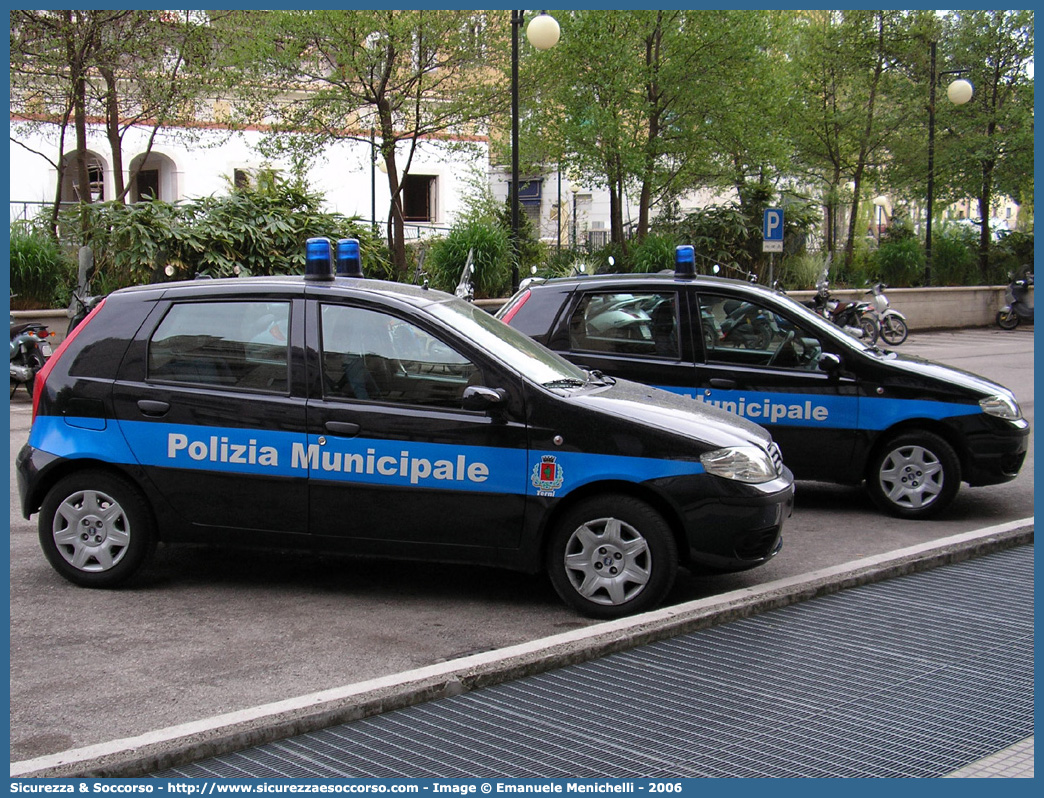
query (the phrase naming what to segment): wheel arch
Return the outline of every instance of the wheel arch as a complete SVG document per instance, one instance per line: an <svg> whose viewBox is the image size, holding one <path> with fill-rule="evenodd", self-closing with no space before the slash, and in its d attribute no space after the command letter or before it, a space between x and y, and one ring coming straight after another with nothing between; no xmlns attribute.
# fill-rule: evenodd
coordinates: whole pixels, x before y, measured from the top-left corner
<svg viewBox="0 0 1044 798"><path fill-rule="evenodd" d="M689 547L678 510L663 496L647 486L622 480L603 480L584 485L571 492L559 502L555 506L545 519L540 534L539 562L544 563L553 537L553 532L560 518L578 503L599 495L628 496L646 503L662 516L669 528L677 550L679 564L685 566L689 565Z"/></svg>
<svg viewBox="0 0 1044 798"><path fill-rule="evenodd" d="M41 508L45 497L54 485L67 476L85 471L100 471L128 482L145 497L146 493L141 486L139 478L126 469L112 463L92 458L74 458L72 459L62 459L47 470L36 483L32 492L28 495L26 505L29 514L37 513ZM158 538L162 540L161 529L155 511L150 502L146 500L145 504L157 533Z"/></svg>
<svg viewBox="0 0 1044 798"><path fill-rule="evenodd" d="M870 478L869 472L871 464L892 439L900 435L913 432L927 432L932 433L943 439L954 450L960 464L962 480L968 469L968 452L961 437L951 427L940 421L927 418L914 418L901 421L884 430L877 436L869 450L863 468L865 480Z"/></svg>

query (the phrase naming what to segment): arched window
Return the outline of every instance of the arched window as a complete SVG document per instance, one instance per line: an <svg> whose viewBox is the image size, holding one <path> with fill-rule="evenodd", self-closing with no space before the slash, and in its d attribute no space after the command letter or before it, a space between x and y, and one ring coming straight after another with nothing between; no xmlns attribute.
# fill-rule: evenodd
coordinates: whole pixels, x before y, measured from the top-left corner
<svg viewBox="0 0 1044 798"><path fill-rule="evenodd" d="M105 178L107 170L106 163L99 154L87 150L86 155L88 182L87 187L81 187L77 166L77 152L66 153L63 159L63 172L61 198L62 202L78 202L83 201L90 202L101 201L105 199Z"/></svg>
<svg viewBox="0 0 1044 798"><path fill-rule="evenodd" d="M152 152L147 155L139 155L132 159L130 165L130 175L131 183L129 195L130 202L139 202L157 199L167 202L175 202L178 198L177 173L174 162L167 156L161 153Z"/></svg>

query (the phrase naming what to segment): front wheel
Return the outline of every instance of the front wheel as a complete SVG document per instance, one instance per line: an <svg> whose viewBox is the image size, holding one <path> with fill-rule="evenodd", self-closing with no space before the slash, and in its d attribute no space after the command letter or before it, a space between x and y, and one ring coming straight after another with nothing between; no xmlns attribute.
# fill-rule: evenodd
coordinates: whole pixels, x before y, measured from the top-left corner
<svg viewBox="0 0 1044 798"><path fill-rule="evenodd" d="M867 475L867 488L871 497L881 508L896 516L912 519L928 518L942 511L956 497L961 481L961 466L955 450L942 438L925 430L898 435L887 442L869 464Z"/></svg>
<svg viewBox="0 0 1044 798"><path fill-rule="evenodd" d="M905 341L908 336L908 327L905 321L901 317L890 315L883 318L881 324L881 338L890 345L895 346L901 345Z"/></svg>
<svg viewBox="0 0 1044 798"><path fill-rule="evenodd" d="M1014 330L1018 325L1020 320L1016 312L1012 309L1006 311L1002 310L997 313L996 322L998 326L1005 330Z"/></svg>
<svg viewBox="0 0 1044 798"><path fill-rule="evenodd" d="M155 526L145 499L134 486L121 477L100 470L89 470L69 475L58 481L46 495L39 514L38 531L41 548L53 568L67 580L85 587L114 587L129 578L146 560L155 547Z"/></svg>
<svg viewBox="0 0 1044 798"><path fill-rule="evenodd" d="M880 328L876 319L871 316L863 316L860 320L860 327L862 331L862 339L870 345L874 345L878 338L880 332Z"/></svg>
<svg viewBox="0 0 1044 798"><path fill-rule="evenodd" d="M673 584L678 564L677 549L668 524L659 513L645 502L627 496L603 496L585 500L570 510L557 523L547 555L547 571L556 590L565 602L583 614L602 619L615 618L652 609L662 601Z"/></svg>

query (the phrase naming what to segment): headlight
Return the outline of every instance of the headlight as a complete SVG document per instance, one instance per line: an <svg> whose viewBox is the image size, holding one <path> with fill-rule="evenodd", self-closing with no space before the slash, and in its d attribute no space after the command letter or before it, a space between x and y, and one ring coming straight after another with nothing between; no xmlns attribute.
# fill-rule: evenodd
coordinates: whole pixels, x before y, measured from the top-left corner
<svg viewBox="0 0 1044 798"><path fill-rule="evenodd" d="M993 395L979 401L980 408L986 414L1007 420L1016 421L1022 418L1021 411L1018 404L1013 398L1001 395Z"/></svg>
<svg viewBox="0 0 1044 798"><path fill-rule="evenodd" d="M731 447L714 450L701 455L700 460L707 472L717 476L749 483L760 483L770 481L778 476L774 465L769 455L759 448L752 446Z"/></svg>

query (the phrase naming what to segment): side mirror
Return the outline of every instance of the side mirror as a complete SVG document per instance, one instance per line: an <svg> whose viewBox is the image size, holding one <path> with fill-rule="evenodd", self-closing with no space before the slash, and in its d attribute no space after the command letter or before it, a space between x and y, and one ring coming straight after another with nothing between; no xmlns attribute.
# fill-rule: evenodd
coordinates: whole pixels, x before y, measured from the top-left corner
<svg viewBox="0 0 1044 798"><path fill-rule="evenodd" d="M827 373L833 375L839 372L842 366L842 360L838 355L830 353L824 353L819 357L818 364L818 368Z"/></svg>
<svg viewBox="0 0 1044 798"><path fill-rule="evenodd" d="M479 385L466 387L462 395L461 402L462 409L474 411L486 411L503 404L506 398L506 393L502 390Z"/></svg>

